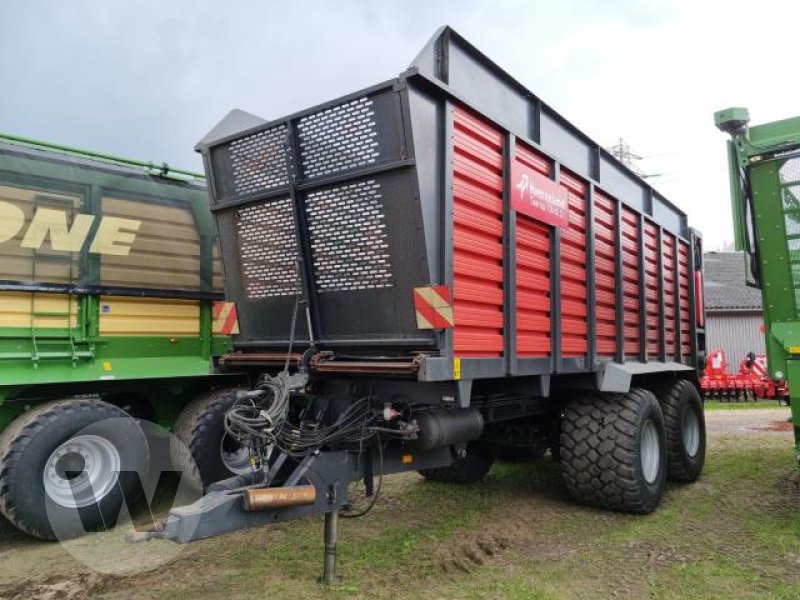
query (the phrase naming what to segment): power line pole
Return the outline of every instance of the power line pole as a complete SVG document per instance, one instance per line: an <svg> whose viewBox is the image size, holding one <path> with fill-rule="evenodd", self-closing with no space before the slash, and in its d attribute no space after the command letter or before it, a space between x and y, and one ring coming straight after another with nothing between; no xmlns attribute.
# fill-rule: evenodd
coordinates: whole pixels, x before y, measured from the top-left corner
<svg viewBox="0 0 800 600"><path fill-rule="evenodd" d="M618 143L606 149L624 165L642 178L660 177L660 174L645 174L637 163L644 158L632 152L630 146L623 138L619 138Z"/></svg>

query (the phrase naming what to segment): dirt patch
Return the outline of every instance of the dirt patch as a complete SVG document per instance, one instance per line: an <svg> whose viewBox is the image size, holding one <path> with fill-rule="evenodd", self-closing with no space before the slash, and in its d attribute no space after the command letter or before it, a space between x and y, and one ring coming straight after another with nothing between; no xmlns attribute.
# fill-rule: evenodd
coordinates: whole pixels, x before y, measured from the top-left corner
<svg viewBox="0 0 800 600"><path fill-rule="evenodd" d="M793 422L786 420L780 421L774 421L765 425L750 428L757 431L776 432L792 432L794 428Z"/></svg>
<svg viewBox="0 0 800 600"><path fill-rule="evenodd" d="M780 477L776 481L776 485L777 499L794 511L800 511L800 472L795 470Z"/></svg>
<svg viewBox="0 0 800 600"><path fill-rule="evenodd" d="M506 536L487 533L469 536L459 545L451 550L439 551L438 556L438 561L443 571L450 574L461 573L471 573L477 568L494 561L498 560L504 551L509 545L509 540Z"/></svg>
<svg viewBox="0 0 800 600"><path fill-rule="evenodd" d="M648 540L636 540L628 543L627 548L629 556L634 559L644 561L650 565L657 566L666 566L675 564L682 565L696 561L699 558L680 548L676 545L665 544L661 545Z"/></svg>
<svg viewBox="0 0 800 600"><path fill-rule="evenodd" d="M752 433L758 433L759 428L789 417L791 411L786 407L775 407L744 410L711 410L705 412L706 426L709 435L713 437L723 434L747 432Z"/></svg>
<svg viewBox="0 0 800 600"><path fill-rule="evenodd" d="M28 582L12 587L0 588L0 600L83 600L101 592L109 579L97 573L84 572L65 577L52 577L45 580Z"/></svg>

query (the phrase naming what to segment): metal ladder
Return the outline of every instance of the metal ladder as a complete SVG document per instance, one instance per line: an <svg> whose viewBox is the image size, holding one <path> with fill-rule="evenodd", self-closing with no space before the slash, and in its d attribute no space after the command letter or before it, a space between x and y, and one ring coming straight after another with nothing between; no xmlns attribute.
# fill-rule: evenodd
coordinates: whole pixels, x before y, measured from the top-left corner
<svg viewBox="0 0 800 600"><path fill-rule="evenodd" d="M30 359L36 368L42 359L69 359L73 362L73 366L80 360L89 360L94 358L94 354L91 348L84 342L76 342L72 323L73 316L78 316L72 312L73 302L73 296L71 292L66 293L67 311L41 311L36 309L37 292L31 292L30 315L31 347ZM32 257L32 281L36 282L36 267L39 260L58 263L67 263L69 272L68 277L69 284L74 281L73 267L74 263L72 252L66 255L46 254L34 249ZM66 335L41 333L37 333L36 322L37 318L65 317ZM33 202L36 209L39 198L36 197Z"/></svg>
<svg viewBox="0 0 800 600"><path fill-rule="evenodd" d="M42 359L70 359L74 364L83 359L93 359L94 355L91 349L82 342L76 341L72 324L73 314L72 308L73 298L72 294L66 294L67 311L44 311L36 310L36 304L37 292L31 294L31 338L32 350L30 358L36 366ZM36 318L63 317L67 320L65 324L67 335L37 332L36 323Z"/></svg>

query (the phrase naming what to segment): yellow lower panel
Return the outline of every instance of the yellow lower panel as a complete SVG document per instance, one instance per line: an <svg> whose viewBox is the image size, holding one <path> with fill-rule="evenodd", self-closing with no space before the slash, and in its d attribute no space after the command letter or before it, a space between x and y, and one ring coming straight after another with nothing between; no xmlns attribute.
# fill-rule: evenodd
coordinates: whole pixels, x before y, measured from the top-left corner
<svg viewBox="0 0 800 600"><path fill-rule="evenodd" d="M103 296L100 300L99 330L101 335L162 336L198 336L200 331L200 301L167 300L148 298L136 298Z"/></svg>
<svg viewBox="0 0 800 600"><path fill-rule="evenodd" d="M59 294L20 292L0 292L0 327L7 328L29 328L33 326L37 329L53 328L58 329L66 329L68 321L71 328L76 327L78 306L77 299L72 296L70 308L70 299L67 295ZM52 316L34 316L34 313L60 313Z"/></svg>

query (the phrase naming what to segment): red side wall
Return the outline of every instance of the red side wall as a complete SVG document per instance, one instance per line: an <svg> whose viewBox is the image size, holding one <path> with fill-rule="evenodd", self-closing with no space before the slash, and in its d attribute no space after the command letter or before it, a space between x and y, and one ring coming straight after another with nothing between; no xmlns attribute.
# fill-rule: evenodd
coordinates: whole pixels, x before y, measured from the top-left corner
<svg viewBox="0 0 800 600"><path fill-rule="evenodd" d="M615 263L616 259L615 242L616 235L615 222L615 202L599 191L595 191L594 197L595 255L595 273L596 277L595 306L597 356L603 357L613 357L616 351L616 332Z"/></svg>
<svg viewBox="0 0 800 600"><path fill-rule="evenodd" d="M454 275L453 288L455 326L454 331L454 351L457 356L496 357L503 355L503 267L502 224L503 202L502 150L503 136L501 131L473 114L457 107L454 112L453 165L453 207L454 213L453 236L454 251L453 262Z"/></svg>
<svg viewBox="0 0 800 600"><path fill-rule="evenodd" d="M689 294L689 246L684 242L679 242L679 274L680 296L680 325L681 345L680 354L686 356L690 355L691 351L690 337L691 333L691 314Z"/></svg>
<svg viewBox="0 0 800 600"><path fill-rule="evenodd" d="M657 357L660 349L659 291L658 258L659 251L658 228L652 223L645 221L644 235L645 253L645 290L647 331L646 335L647 343L647 353L649 357Z"/></svg>
<svg viewBox="0 0 800 600"><path fill-rule="evenodd" d="M623 306L624 336L624 353L629 356L641 353L639 323L640 316L639 309L639 254L638 241L640 236L638 218L638 213L623 205L622 217Z"/></svg>
<svg viewBox="0 0 800 600"><path fill-rule="evenodd" d="M675 261L675 236L665 232L663 242L664 286L663 292L665 309L664 313L666 341L666 353L668 357L673 357L676 353L676 329L675 325L676 313L675 293L676 275L674 267Z"/></svg>
<svg viewBox="0 0 800 600"><path fill-rule="evenodd" d="M593 193L596 348L597 357L613 357L621 349L627 357L637 358L645 351L649 358L657 358L661 348L660 306L663 295L666 356L690 355L690 345L689 244L660 229L636 211L623 205L620 212L621 232L616 228L618 201L596 188ZM496 358L504 356L503 205L503 163L504 131L485 119L457 106L453 111L452 163L453 173L453 250L454 354L459 357ZM551 355L552 312L551 247L554 227L521 212L511 213L516 223L516 245L512 249L516 263L516 290L510 290L516 301L517 356L521 358L545 358ZM570 226L560 228L560 269L561 349L563 357L583 357L589 354L586 249L588 182L562 167L558 175L559 186L566 191ZM553 177L552 160L516 139L513 161L548 177ZM623 348L617 348L617 235L621 243L622 280ZM646 348L641 348L640 329L643 318L646 324ZM681 347L676 349L676 316L680 318ZM663 248L663 290L660 290L659 255ZM640 314L640 293L644 294L646 313ZM639 287L643 260L644 290ZM676 307L676 285L681 298Z"/></svg>
<svg viewBox="0 0 800 600"><path fill-rule="evenodd" d="M585 204L586 184L579 178L563 168L560 173L560 184L569 191L569 228L561 231L560 261L561 277L560 285L562 320L562 355L566 357L577 357L586 355L588 350L587 307L586 239L586 208Z"/></svg>
<svg viewBox="0 0 800 600"><path fill-rule="evenodd" d="M551 325L550 315L551 301L550 250L550 227L541 223L526 215L518 213L516 219L517 235L516 254L517 288L516 292L517 310L517 354L521 357L545 357L551 354L551 341L550 337ZM514 160L549 176L551 169L550 162L533 150L518 143Z"/></svg>

